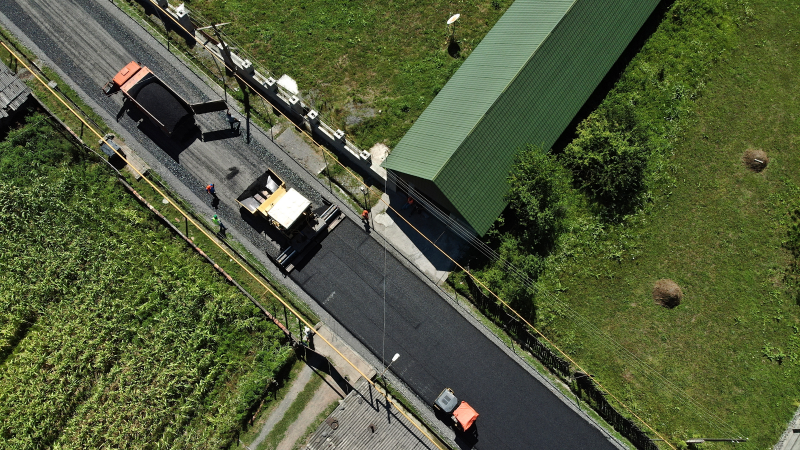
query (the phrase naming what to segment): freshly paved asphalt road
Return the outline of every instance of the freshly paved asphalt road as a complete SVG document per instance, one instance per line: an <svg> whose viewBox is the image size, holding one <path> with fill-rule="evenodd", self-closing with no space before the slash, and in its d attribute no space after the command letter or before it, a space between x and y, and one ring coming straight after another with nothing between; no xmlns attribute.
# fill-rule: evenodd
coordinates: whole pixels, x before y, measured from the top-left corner
<svg viewBox="0 0 800 450"><path fill-rule="evenodd" d="M386 321L386 354L402 353L391 369L425 401L430 404L442 388L449 387L478 410L479 449L577 449L614 448L601 431L580 416L485 337L428 286L389 254L387 258ZM50 64L112 126L122 108L122 96L105 98L99 88L130 60L142 61L191 103L219 96L108 1L74 0L1 0L0 21ZM233 199L258 175L268 167L275 168L313 199L321 197L319 183L308 175L259 132L248 145L241 137L181 144L168 140L149 124L136 125L137 113L122 115L117 126L118 132L177 192L201 211L208 210L203 190L204 183L214 180L221 200L218 211L239 239L251 239L258 248L258 238L240 218ZM292 274L293 279L380 358L383 335L383 278L384 254L382 247L351 220L346 220L321 244L321 248ZM204 131L215 132L227 127L221 114L200 116L198 122Z"/></svg>
<svg viewBox="0 0 800 450"><path fill-rule="evenodd" d="M390 368L423 399L431 403L444 387L449 387L479 412L479 449L578 449L613 448L600 432L585 421L479 332L436 293L389 254L386 258L386 324L385 355L388 360L395 352L402 355ZM289 275L316 299L321 299L323 306L377 355L381 355L383 342L384 254L382 246L351 221L345 221L321 243L321 248Z"/></svg>

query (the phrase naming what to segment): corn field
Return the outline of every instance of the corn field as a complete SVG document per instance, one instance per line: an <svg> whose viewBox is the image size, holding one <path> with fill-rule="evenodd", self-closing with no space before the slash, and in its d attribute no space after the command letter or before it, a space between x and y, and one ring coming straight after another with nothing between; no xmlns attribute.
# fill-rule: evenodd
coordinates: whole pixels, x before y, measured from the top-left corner
<svg viewBox="0 0 800 450"><path fill-rule="evenodd" d="M228 448L276 378L294 356L276 326L261 316L252 304L171 234L122 190L111 171L68 140L42 114L31 114L0 142L0 447L18 449L51 448Z"/></svg>

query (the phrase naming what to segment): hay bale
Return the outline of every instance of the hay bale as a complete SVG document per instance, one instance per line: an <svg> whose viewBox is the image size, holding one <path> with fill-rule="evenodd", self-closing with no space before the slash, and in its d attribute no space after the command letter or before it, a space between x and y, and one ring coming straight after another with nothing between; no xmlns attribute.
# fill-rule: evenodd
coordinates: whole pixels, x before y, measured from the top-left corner
<svg viewBox="0 0 800 450"><path fill-rule="evenodd" d="M679 285L670 279L660 279L655 283L652 295L655 303L671 309L679 305L683 297L682 291Z"/></svg>
<svg viewBox="0 0 800 450"><path fill-rule="evenodd" d="M742 158L742 161L745 166L752 171L758 173L764 170L767 166L769 162L769 159L766 153L761 149L751 149L746 150Z"/></svg>

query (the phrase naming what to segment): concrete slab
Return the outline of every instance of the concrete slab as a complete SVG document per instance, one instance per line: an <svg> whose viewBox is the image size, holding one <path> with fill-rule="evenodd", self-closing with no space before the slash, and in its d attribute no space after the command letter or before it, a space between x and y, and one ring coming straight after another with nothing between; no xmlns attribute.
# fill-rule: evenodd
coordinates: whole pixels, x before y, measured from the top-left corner
<svg viewBox="0 0 800 450"><path fill-rule="evenodd" d="M134 176L136 180L140 179L142 175L146 175L150 168L144 161L144 160L128 147L123 144L121 147L126 156L128 163L125 168L129 172Z"/></svg>
<svg viewBox="0 0 800 450"><path fill-rule="evenodd" d="M440 251L437 246L453 258L458 259L467 243L460 238L440 221L425 211L418 211L412 208L402 209L408 198L400 191L384 193L381 200L372 209L372 227L389 241L398 251L427 276L437 284L441 284L456 265ZM420 232L428 237L430 241L418 233ZM389 210L389 204L395 211Z"/></svg>
<svg viewBox="0 0 800 450"><path fill-rule="evenodd" d="M800 410L799 408L780 439L773 448L773 450L800 450Z"/></svg>
<svg viewBox="0 0 800 450"><path fill-rule="evenodd" d="M371 167L374 172L381 176L382 180L386 180L387 176L386 169L381 166L384 161L388 155L390 150L389 147L382 143L378 143L368 150L370 151L371 157L372 166Z"/></svg>
<svg viewBox="0 0 800 450"><path fill-rule="evenodd" d="M376 369L368 363L337 335L324 324L319 324L315 327L318 335L322 336L326 339L341 352L341 355L335 351L321 339L315 338L314 340L316 352L326 357L336 369L351 385L355 385L361 376L358 370L365 374L368 379L372 379L376 373ZM359 369L357 370L342 357L342 355Z"/></svg>

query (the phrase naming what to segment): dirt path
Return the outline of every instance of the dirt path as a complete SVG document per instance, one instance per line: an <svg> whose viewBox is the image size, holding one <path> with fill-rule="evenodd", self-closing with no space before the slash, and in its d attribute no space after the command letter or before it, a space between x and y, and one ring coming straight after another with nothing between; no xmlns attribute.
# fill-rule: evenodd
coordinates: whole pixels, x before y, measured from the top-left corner
<svg viewBox="0 0 800 450"><path fill-rule="evenodd" d="M276 450L291 450L297 441L302 438L309 426L316 425L315 419L327 406L336 401L344 398L343 394L338 390L331 387L336 385L331 377L326 376L326 382L322 383L317 390L312 398L293 424L288 430L284 438L277 447Z"/></svg>
<svg viewBox="0 0 800 450"><path fill-rule="evenodd" d="M310 380L314 372L308 365L304 365L297 377L292 384L289 390L284 398L273 412L269 416L256 439L248 446L254 450L266 437L276 424L284 415L286 411L296 398L300 392L302 392L306 385Z"/></svg>

